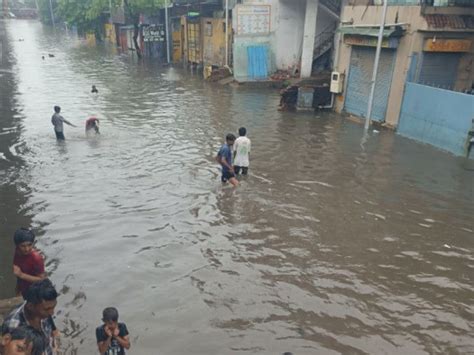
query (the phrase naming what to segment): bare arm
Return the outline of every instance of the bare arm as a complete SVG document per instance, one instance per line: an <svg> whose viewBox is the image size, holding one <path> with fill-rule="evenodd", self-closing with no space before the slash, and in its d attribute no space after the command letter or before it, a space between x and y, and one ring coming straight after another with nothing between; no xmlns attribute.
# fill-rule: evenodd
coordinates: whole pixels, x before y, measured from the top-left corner
<svg viewBox="0 0 474 355"><path fill-rule="evenodd" d="M73 127L78 127L65 119L63 119L63 122Z"/></svg>
<svg viewBox="0 0 474 355"><path fill-rule="evenodd" d="M46 278L46 273L42 273L37 276L33 276L22 272L20 268L16 265L13 265L13 274L17 277L25 281L33 283L33 282L40 281Z"/></svg>
<svg viewBox="0 0 474 355"><path fill-rule="evenodd" d="M129 348L130 350L130 343L129 336L127 335L123 337L117 336L115 336L115 338L121 346L128 350Z"/></svg>
<svg viewBox="0 0 474 355"><path fill-rule="evenodd" d="M232 165L229 164L225 158L226 157L220 157L220 163L228 168L232 171L233 171L233 169Z"/></svg>

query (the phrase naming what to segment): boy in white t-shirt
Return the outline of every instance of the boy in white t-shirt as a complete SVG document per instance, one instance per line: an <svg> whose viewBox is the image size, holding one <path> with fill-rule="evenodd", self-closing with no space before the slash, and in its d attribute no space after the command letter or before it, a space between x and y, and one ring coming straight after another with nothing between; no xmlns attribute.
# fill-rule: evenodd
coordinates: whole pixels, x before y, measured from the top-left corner
<svg viewBox="0 0 474 355"><path fill-rule="evenodd" d="M239 175L241 170L243 175L247 175L249 166L249 156L251 148L251 143L250 139L246 137L246 128L242 127L239 130L239 137L235 141L233 146L234 154L234 170L236 175Z"/></svg>

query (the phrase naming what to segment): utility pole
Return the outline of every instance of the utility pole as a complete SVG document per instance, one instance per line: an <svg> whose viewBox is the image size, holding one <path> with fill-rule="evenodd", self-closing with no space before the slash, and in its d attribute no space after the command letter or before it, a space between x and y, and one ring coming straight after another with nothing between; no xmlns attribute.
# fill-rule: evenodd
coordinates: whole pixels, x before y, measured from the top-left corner
<svg viewBox="0 0 474 355"><path fill-rule="evenodd" d="M4 18L8 18L9 17L8 4L8 0L3 0L3 14Z"/></svg>
<svg viewBox="0 0 474 355"><path fill-rule="evenodd" d="M226 35L225 42L225 66L229 67L229 36L228 32L229 26L229 0L226 0L225 3L225 37Z"/></svg>
<svg viewBox="0 0 474 355"><path fill-rule="evenodd" d="M54 29L55 25L55 21L53 11L52 4L52 0L49 0L50 9L51 19L53 27Z"/></svg>
<svg viewBox="0 0 474 355"><path fill-rule="evenodd" d="M167 62L169 65L170 61L170 47L169 38L170 40L169 33L169 27L168 8L168 0L165 0L165 16L166 36Z"/></svg>
<svg viewBox="0 0 474 355"><path fill-rule="evenodd" d="M383 8L382 13L382 17L379 31L376 52L373 71L371 85L371 89L368 104L366 119L364 128L366 133L368 131L370 124L372 113L374 97L378 70L380 58L382 44L383 38L383 34L385 27L386 16L388 3L388 0L384 0Z"/></svg>

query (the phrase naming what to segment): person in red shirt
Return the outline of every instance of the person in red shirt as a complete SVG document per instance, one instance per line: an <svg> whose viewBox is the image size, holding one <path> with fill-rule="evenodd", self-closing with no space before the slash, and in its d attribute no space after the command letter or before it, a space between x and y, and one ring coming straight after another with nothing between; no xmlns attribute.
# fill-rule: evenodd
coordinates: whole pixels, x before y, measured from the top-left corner
<svg viewBox="0 0 474 355"><path fill-rule="evenodd" d="M90 118L86 120L86 134L87 134L93 130L94 130L96 134L100 134L99 129L99 120L95 117L90 117Z"/></svg>
<svg viewBox="0 0 474 355"><path fill-rule="evenodd" d="M13 272L17 279L17 284L16 289L17 295L21 295L25 297L26 292L31 284L37 281L44 280L46 276L43 258L38 251L33 248L35 237L34 233L30 230L25 228L16 229L14 236L14 241L16 248L13 263Z"/></svg>

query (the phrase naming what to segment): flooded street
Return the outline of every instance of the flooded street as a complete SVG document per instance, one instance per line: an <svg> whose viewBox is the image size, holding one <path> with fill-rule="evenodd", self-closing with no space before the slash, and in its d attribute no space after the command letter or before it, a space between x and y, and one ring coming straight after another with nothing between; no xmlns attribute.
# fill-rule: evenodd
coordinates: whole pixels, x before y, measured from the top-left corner
<svg viewBox="0 0 474 355"><path fill-rule="evenodd" d="M48 272L61 293L56 318L65 354L93 354L96 348L95 329L106 306L116 305L132 336L131 354L183 355L188 354L306 354L474 354L474 164L397 136L390 131L373 134L363 150L360 144L363 128L332 113L300 114L277 112L279 98L277 90L227 87L208 83L180 68L165 68L155 63L142 63L102 47L88 47L85 43L43 27L38 22L10 21L6 25L11 47L11 70L0 71L2 106L0 126L1 208L0 297L13 296L14 283L11 274L12 234L17 226L31 223L38 236L38 246L46 255ZM244 125L252 142L250 175L236 190L222 186L214 157L227 132L235 132ZM57 143L50 120L54 104L61 106L64 117L80 127L65 126L66 143ZM100 119L102 135L86 139L83 122L93 114ZM90 94L91 84L97 85L99 96Z"/></svg>

